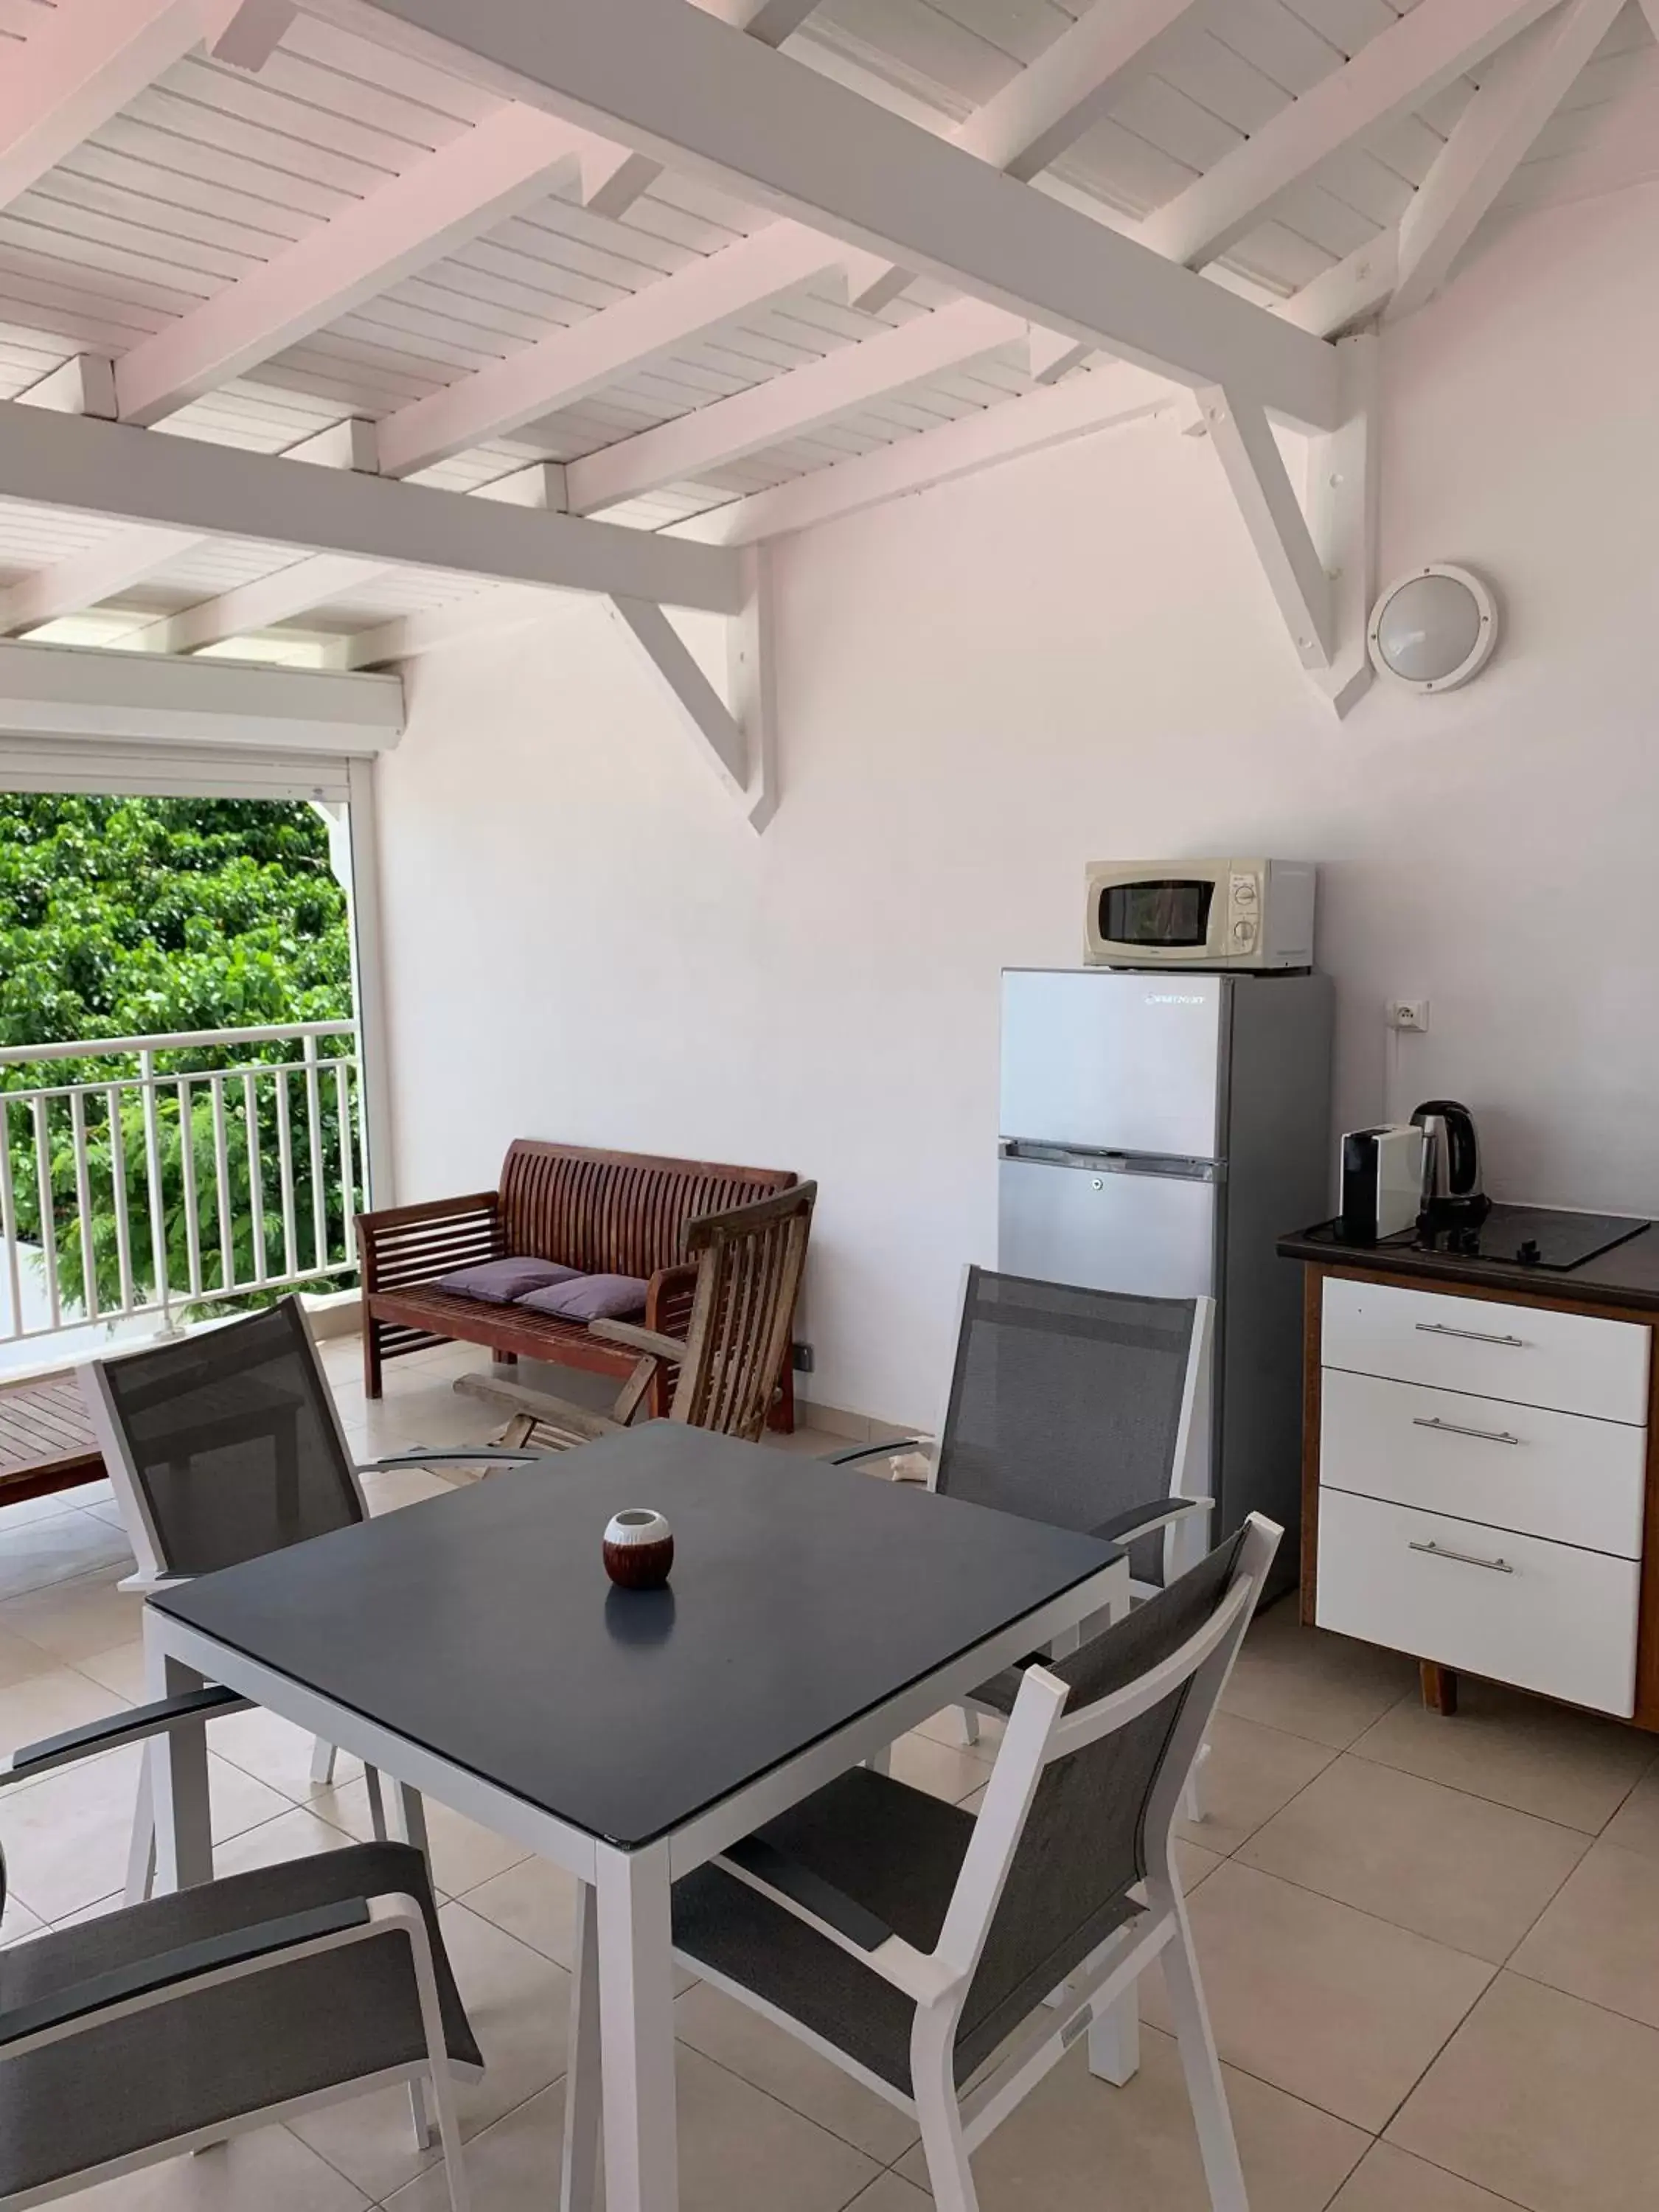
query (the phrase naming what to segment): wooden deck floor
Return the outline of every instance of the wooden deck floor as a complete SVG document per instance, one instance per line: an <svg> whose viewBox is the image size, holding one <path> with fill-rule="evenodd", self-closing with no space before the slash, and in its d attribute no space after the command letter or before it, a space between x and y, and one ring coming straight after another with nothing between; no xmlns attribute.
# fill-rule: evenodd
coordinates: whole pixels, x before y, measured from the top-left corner
<svg viewBox="0 0 1659 2212"><path fill-rule="evenodd" d="M0 1387L0 1502L10 1502L101 1479L104 1467L75 1376L64 1374Z"/></svg>

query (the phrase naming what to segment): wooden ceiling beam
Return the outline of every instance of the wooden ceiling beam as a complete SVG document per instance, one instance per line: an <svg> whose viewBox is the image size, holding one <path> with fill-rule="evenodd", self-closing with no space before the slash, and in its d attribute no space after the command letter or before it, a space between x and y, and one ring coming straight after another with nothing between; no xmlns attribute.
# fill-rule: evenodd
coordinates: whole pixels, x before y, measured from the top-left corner
<svg viewBox="0 0 1659 2212"><path fill-rule="evenodd" d="M698 477L755 453L801 436L853 409L994 351L1027 341L1029 327L1021 319L975 301L962 301L611 446L568 465L566 474L572 513L592 514L667 484Z"/></svg>
<svg viewBox="0 0 1659 2212"><path fill-rule="evenodd" d="M721 613L738 613L744 601L739 562L717 548L681 544L663 537L383 479L345 468L319 467L118 424L71 418L0 402L0 479L9 498L208 536L257 540L388 565L459 571L498 580L638 597Z"/></svg>
<svg viewBox="0 0 1659 2212"><path fill-rule="evenodd" d="M1119 426L1172 407L1179 398L1164 379L1115 362L884 447L719 507L672 527L661 535L730 546L749 545L816 526L976 472L981 469Z"/></svg>
<svg viewBox="0 0 1659 2212"><path fill-rule="evenodd" d="M1409 113L1546 14L1559 0L1436 0L1436 5L1419 5L1359 49L1351 60L1309 89L1147 219L1138 237L1171 260L1195 267L1222 255L1272 214L1277 202L1341 148Z"/></svg>
<svg viewBox="0 0 1659 2212"><path fill-rule="evenodd" d="M1623 0L1571 0L1571 3L1498 56L1404 214L1399 229L1399 280L1385 313L1390 320L1423 305L1443 283L1457 258L1622 10Z"/></svg>
<svg viewBox="0 0 1659 2212"><path fill-rule="evenodd" d="M509 103L430 155L130 349L116 363L117 397L122 420L147 424L164 418L201 394L245 374L552 191L562 180L574 187L596 142L532 107Z"/></svg>
<svg viewBox="0 0 1659 2212"><path fill-rule="evenodd" d="M949 135L952 143L1012 177L1027 181L1046 169L1152 70L1170 35L1192 11L1195 0L1096 0L1093 5L1043 52ZM858 294L854 304L873 313L906 287L910 272L893 265L874 284Z"/></svg>
<svg viewBox="0 0 1659 2212"><path fill-rule="evenodd" d="M836 274L843 258L834 242L790 222L773 225L616 303L396 410L380 424L381 468L389 476L406 475L577 402L630 372L668 357L730 324Z"/></svg>
<svg viewBox="0 0 1659 2212"><path fill-rule="evenodd" d="M696 0L696 3L721 21L770 46L780 46L811 15L817 0ZM613 174L605 180L604 188L585 203L599 212L616 219L647 191L662 172L662 164L638 153L628 153L617 162Z"/></svg>
<svg viewBox="0 0 1659 2212"><path fill-rule="evenodd" d="M204 28L203 0L78 0L78 4L43 11L22 45L7 44L4 71L0 73L0 207L8 206L201 42Z"/></svg>
<svg viewBox="0 0 1659 2212"><path fill-rule="evenodd" d="M1196 386L1222 380L1301 428L1334 428L1340 398L1331 349L1271 314L975 159L823 76L731 31L681 0L544 0L532 10L515 0L473 0L461 11L447 0L317 0L397 46L799 219L858 252L878 253L1013 313Z"/></svg>

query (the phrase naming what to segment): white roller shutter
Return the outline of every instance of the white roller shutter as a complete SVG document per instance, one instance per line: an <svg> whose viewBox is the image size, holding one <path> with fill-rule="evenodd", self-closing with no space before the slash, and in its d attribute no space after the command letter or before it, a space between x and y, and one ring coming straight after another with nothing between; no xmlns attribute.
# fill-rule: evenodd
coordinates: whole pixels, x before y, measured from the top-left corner
<svg viewBox="0 0 1659 2212"><path fill-rule="evenodd" d="M118 744L70 738L27 738L0 736L0 790L181 796L255 799L347 800L350 798L349 761L341 756L270 755L196 744L169 746L152 740Z"/></svg>

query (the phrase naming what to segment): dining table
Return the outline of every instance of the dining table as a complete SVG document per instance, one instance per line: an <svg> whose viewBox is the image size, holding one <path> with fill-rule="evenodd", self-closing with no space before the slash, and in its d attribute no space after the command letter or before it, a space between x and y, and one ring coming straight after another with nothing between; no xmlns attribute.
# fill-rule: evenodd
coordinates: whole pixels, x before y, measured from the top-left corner
<svg viewBox="0 0 1659 2212"><path fill-rule="evenodd" d="M784 1450L658 1420L147 1595L143 1632L149 1694L159 1698L219 1683L372 1765L397 1783L411 1808L428 1795L563 1868L581 1884L593 1941L585 1963L598 1993L605 2190L609 2212L674 2212L678 2202L671 1916L672 1884L998 1673L1128 1601L1128 1562L1116 1545ZM158 1885L166 1888L212 1879L204 1727L192 1723L155 1740ZM670 1521L676 1548L666 1586L646 1590L612 1584L602 1560L603 1532L615 1512L653 1508Z"/></svg>

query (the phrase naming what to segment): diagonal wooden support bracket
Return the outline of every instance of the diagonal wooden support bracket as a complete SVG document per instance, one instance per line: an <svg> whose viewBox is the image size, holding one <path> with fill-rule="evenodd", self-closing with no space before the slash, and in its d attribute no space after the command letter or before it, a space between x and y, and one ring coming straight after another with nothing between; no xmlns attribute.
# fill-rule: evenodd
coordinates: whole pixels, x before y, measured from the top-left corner
<svg viewBox="0 0 1659 2212"><path fill-rule="evenodd" d="M1199 393L1201 422L1219 459L1257 555L1304 666L1311 671L1328 669L1334 654L1334 617L1330 580L1266 414L1260 405L1212 386Z"/></svg>
<svg viewBox="0 0 1659 2212"><path fill-rule="evenodd" d="M1366 624L1375 586L1377 451L1374 422L1377 339L1368 331L1338 342L1345 417L1336 432L1310 440L1308 495L1305 512L1264 410L1214 386L1198 393L1194 428L1210 436L1302 664L1341 717L1370 685Z"/></svg>
<svg viewBox="0 0 1659 2212"><path fill-rule="evenodd" d="M727 697L722 697L658 603L613 595L609 604L706 762L741 807L757 835L763 831L775 811L777 800L775 756L775 690L769 550L757 545L744 556L747 592L743 610L727 620Z"/></svg>

